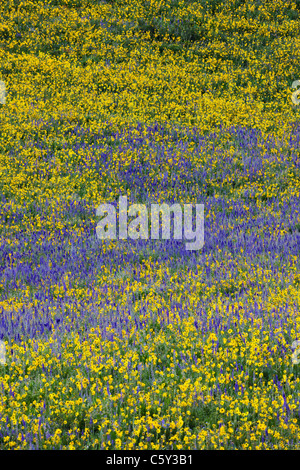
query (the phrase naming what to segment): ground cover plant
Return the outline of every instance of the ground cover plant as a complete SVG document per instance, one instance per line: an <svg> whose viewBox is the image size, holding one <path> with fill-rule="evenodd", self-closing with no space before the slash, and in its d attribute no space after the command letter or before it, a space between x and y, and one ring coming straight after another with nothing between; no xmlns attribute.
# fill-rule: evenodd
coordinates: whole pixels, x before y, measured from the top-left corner
<svg viewBox="0 0 300 470"><path fill-rule="evenodd" d="M299 79L299 2L233 0L167 1L7 0L0 5L0 79L6 84L7 96L0 108L0 338L6 346L6 362L0 365L0 449L300 449L300 373L292 343L300 338L300 283L299 260L300 234L300 126L299 109L291 101L292 82ZM94 232L98 220L94 209L104 202L116 204L120 195L127 195L130 203L203 203L205 212L205 244L201 250L188 252L181 240L98 240Z"/></svg>

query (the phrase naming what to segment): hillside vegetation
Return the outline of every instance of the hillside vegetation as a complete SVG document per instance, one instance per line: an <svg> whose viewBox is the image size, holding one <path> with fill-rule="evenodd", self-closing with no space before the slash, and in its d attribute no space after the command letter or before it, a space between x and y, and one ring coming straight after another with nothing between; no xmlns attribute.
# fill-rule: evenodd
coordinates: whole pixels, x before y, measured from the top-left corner
<svg viewBox="0 0 300 470"><path fill-rule="evenodd" d="M0 105L0 340L4 341L6 355L0 366L0 449L189 449L300 449L300 374L296 341L300 339L300 283L299 260L300 232L300 108L292 103L292 83L300 78L300 1L166 0L167 1L7 0L0 5L0 77L7 89L5 103ZM204 204L204 248L188 252L183 239L98 240L96 208L104 202L118 207L119 196L128 196L128 204Z"/></svg>

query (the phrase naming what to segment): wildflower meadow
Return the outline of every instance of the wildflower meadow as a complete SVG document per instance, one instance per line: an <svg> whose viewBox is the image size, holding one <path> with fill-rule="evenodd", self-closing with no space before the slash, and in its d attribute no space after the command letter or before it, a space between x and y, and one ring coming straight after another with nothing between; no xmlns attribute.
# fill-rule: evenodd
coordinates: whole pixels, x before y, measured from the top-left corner
<svg viewBox="0 0 300 470"><path fill-rule="evenodd" d="M0 6L0 450L245 450L300 449L300 121L300 6L297 0L160 0L4 0ZM153 204L204 205L204 245L189 251L183 238L98 238L98 205L107 204L117 209L120 196L148 208Z"/></svg>

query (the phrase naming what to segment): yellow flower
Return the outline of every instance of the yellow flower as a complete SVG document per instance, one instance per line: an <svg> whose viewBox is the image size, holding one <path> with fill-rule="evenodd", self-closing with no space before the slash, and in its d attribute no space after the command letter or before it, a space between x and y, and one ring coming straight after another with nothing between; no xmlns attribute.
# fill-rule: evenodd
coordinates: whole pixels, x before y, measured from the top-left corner
<svg viewBox="0 0 300 470"><path fill-rule="evenodd" d="M117 438L115 441L115 443L116 449L120 449L121 447L121 443L122 445L121 439Z"/></svg>

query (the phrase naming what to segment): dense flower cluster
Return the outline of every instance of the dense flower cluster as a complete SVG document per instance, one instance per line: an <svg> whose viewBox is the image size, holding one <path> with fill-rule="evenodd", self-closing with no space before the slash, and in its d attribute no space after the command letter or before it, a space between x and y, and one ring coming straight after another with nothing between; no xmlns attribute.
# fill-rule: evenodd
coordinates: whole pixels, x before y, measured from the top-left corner
<svg viewBox="0 0 300 470"><path fill-rule="evenodd" d="M32 2L25 0L17 5L11 0L0 6L0 73L1 87L0 112L0 340L5 343L6 361L0 362L0 449L300 449L300 375L297 349L300 337L300 174L299 170L300 126L297 107L291 101L291 84L299 77L295 52L299 30L299 6L292 2L183 1L145 2L53 0ZM189 252L179 240L97 240L95 208L102 202L116 204L120 195L127 195L130 203L204 203L205 212L205 245L200 251Z"/></svg>

